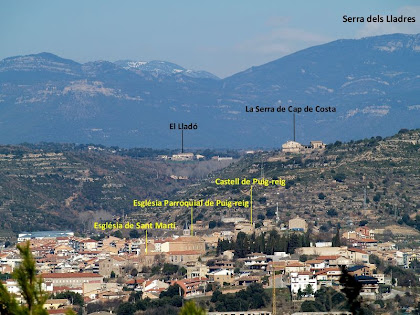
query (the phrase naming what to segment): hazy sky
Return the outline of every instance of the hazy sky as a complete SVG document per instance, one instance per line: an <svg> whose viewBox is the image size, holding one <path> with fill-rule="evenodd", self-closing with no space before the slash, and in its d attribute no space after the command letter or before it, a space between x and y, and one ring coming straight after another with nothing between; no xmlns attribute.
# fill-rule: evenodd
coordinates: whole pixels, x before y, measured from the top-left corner
<svg viewBox="0 0 420 315"><path fill-rule="evenodd" d="M80 62L99 60L115 61L121 59L171 61L187 68L209 71L224 77L253 66L267 62L304 48L342 38L353 38L395 32L420 33L420 6L417 0L398 1L394 0L327 0L261 1L233 0L189 1L177 0L159 1L123 0L117 1L95 0L48 1L38 0L2 0L0 4L0 59L11 56L47 51ZM342 23L342 15L367 16L371 14L416 16L416 23L393 24L385 23Z"/></svg>

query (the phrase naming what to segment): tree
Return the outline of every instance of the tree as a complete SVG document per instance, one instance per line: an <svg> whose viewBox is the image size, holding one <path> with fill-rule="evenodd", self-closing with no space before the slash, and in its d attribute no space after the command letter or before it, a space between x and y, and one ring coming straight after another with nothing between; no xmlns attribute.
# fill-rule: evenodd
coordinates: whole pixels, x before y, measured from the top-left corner
<svg viewBox="0 0 420 315"><path fill-rule="evenodd" d="M179 268L178 266L173 264L167 263L166 262L163 266L162 271L163 274L167 275L171 275L177 273L177 272Z"/></svg>
<svg viewBox="0 0 420 315"><path fill-rule="evenodd" d="M265 197L260 197L258 200L259 203L262 204L266 204L267 200L267 198Z"/></svg>
<svg viewBox="0 0 420 315"><path fill-rule="evenodd" d="M141 291L134 291L130 294L128 302L134 302L138 301L142 299L143 292Z"/></svg>
<svg viewBox="0 0 420 315"><path fill-rule="evenodd" d="M338 182L342 182L346 179L346 175L343 173L340 173L336 174L334 177L333 175L333 179L337 181Z"/></svg>
<svg viewBox="0 0 420 315"><path fill-rule="evenodd" d="M338 227L337 230L337 231L335 236L333 237L332 242L332 246L335 247L340 247L341 245L340 231Z"/></svg>
<svg viewBox="0 0 420 315"><path fill-rule="evenodd" d="M210 302L215 303L215 309L218 311L245 311L251 309L259 309L267 306L270 300L269 295L265 291L261 284L252 284L245 289L234 293L222 294L219 290L214 291L214 292Z"/></svg>
<svg viewBox="0 0 420 315"><path fill-rule="evenodd" d="M119 230L116 231L111 234L115 237L122 239L124 238L121 231Z"/></svg>
<svg viewBox="0 0 420 315"><path fill-rule="evenodd" d="M302 288L299 288L297 293L297 297L299 300L303 297L301 296L304 296L304 292L300 289Z"/></svg>
<svg viewBox="0 0 420 315"><path fill-rule="evenodd" d="M295 249L298 248L302 246L302 238L300 237L295 233L294 233L290 235L290 239L289 239L287 252L293 254L294 254Z"/></svg>
<svg viewBox="0 0 420 315"><path fill-rule="evenodd" d="M115 278L116 276L115 272L113 271L111 271L110 276L110 278Z"/></svg>
<svg viewBox="0 0 420 315"><path fill-rule="evenodd" d="M340 283L344 288L341 290L345 295L347 297L348 303L350 307L350 311L354 314L359 314L359 310L361 306L360 300L359 299L359 295L361 291L362 287L362 285L358 282L356 280L353 276L349 274L347 269L344 267L342 267L342 274L339 281Z"/></svg>
<svg viewBox="0 0 420 315"><path fill-rule="evenodd" d="M332 208L333 209L329 209L327 212L327 215L332 217L334 216L338 216L338 213L336 209Z"/></svg>
<svg viewBox="0 0 420 315"><path fill-rule="evenodd" d="M316 302L314 301L304 301L301 305L301 311L304 312L315 312L319 311L320 307L321 308L323 307Z"/></svg>
<svg viewBox="0 0 420 315"><path fill-rule="evenodd" d="M366 226L369 222L366 220L362 220L359 222L359 226Z"/></svg>
<svg viewBox="0 0 420 315"><path fill-rule="evenodd" d="M14 297L9 293L4 285L0 281L0 313L6 315L47 315L47 313L43 306L48 297L42 289L42 278L36 276L36 271L35 262L31 252L29 242L24 245L17 245L22 261L18 268L13 272L13 277L17 282L23 298L26 304L18 305Z"/></svg>
<svg viewBox="0 0 420 315"><path fill-rule="evenodd" d="M385 269L384 273L386 274L390 274L392 273L394 279L397 279L399 287L400 286L406 286L404 287L413 286L417 286L419 283L418 279L415 274L413 270L408 269L404 269L398 266L389 266Z"/></svg>
<svg viewBox="0 0 420 315"><path fill-rule="evenodd" d="M171 298L175 296L183 296L184 294L184 290L177 284L173 284L175 285L170 285L166 291L162 291L159 296L160 299L167 297Z"/></svg>
<svg viewBox="0 0 420 315"><path fill-rule="evenodd" d="M204 309L196 305L194 301L188 301L181 309L179 313L179 315L205 315L206 313Z"/></svg>
<svg viewBox="0 0 420 315"><path fill-rule="evenodd" d="M235 243L235 256L242 258L246 257L247 254L249 254L249 243L247 235L243 232L239 232Z"/></svg>
<svg viewBox="0 0 420 315"><path fill-rule="evenodd" d="M132 315L136 312L136 308L135 308L134 304L127 302L120 304L118 308L117 314L120 315Z"/></svg>
<svg viewBox="0 0 420 315"><path fill-rule="evenodd" d="M135 268L133 268L130 273L132 275L130 276L136 277L138 273L138 270Z"/></svg>
<svg viewBox="0 0 420 315"><path fill-rule="evenodd" d="M369 256L369 263L374 264L375 264L378 269L382 268L383 263L382 263L381 259L377 256L373 254Z"/></svg>
<svg viewBox="0 0 420 315"><path fill-rule="evenodd" d="M216 302L219 300L220 296L222 296L222 294L220 290L215 290L212 295L211 302L215 303Z"/></svg>
<svg viewBox="0 0 420 315"><path fill-rule="evenodd" d="M180 267L177 272L179 274L183 276L185 276L187 273L187 269L184 267Z"/></svg>
<svg viewBox="0 0 420 315"><path fill-rule="evenodd" d="M82 307L83 307L84 303L83 297L78 293L77 293L70 291L64 291L66 292L57 293L54 297L54 298L59 299L67 299L74 305L78 305Z"/></svg>
<svg viewBox="0 0 420 315"><path fill-rule="evenodd" d="M134 229L132 230L130 230L129 234L130 238L139 238L140 236L140 234L138 230Z"/></svg>
<svg viewBox="0 0 420 315"><path fill-rule="evenodd" d="M313 289L311 284L308 284L305 289L305 291L304 289L305 294L310 296L313 295Z"/></svg>
<svg viewBox="0 0 420 315"><path fill-rule="evenodd" d="M302 303L301 307L301 311L310 312L328 312L332 310L343 310L347 309L346 299L344 295L330 287L323 287L315 293L315 301L306 301Z"/></svg>

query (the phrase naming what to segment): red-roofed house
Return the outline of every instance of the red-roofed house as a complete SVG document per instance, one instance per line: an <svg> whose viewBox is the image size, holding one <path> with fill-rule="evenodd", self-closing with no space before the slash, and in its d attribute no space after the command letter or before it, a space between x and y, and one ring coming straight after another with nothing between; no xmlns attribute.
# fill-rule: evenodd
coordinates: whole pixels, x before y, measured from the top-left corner
<svg viewBox="0 0 420 315"><path fill-rule="evenodd" d="M325 269L318 271L315 275L319 286L332 286L333 283L338 283L342 273L341 268L325 268Z"/></svg>
<svg viewBox="0 0 420 315"><path fill-rule="evenodd" d="M305 263L306 265L310 267L311 271L314 271L324 269L326 266L326 264L324 260L314 259L316 260L307 260Z"/></svg>
<svg viewBox="0 0 420 315"><path fill-rule="evenodd" d="M201 295L205 293L205 289L207 282L208 278L200 278L195 278L185 279L179 280L175 280L171 282L171 285L177 284L183 289L184 293L184 297L194 296L197 295Z"/></svg>
<svg viewBox="0 0 420 315"><path fill-rule="evenodd" d="M306 268L304 263L297 261L287 261L287 263L285 267L285 273L288 274L292 272L302 272L307 270L308 269L307 266Z"/></svg>

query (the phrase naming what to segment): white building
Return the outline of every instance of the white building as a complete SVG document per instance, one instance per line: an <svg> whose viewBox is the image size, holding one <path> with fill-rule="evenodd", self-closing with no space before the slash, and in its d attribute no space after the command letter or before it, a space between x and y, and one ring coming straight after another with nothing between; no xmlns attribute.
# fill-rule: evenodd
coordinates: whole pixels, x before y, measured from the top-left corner
<svg viewBox="0 0 420 315"><path fill-rule="evenodd" d="M10 255L11 256L6 256L0 257L0 267L1 265L4 269L6 266L10 266L12 273L14 269L19 266L22 260L21 258L14 257Z"/></svg>
<svg viewBox="0 0 420 315"><path fill-rule="evenodd" d="M8 292L12 294L20 294L20 289L18 285L16 280L13 279L9 279L5 281L5 285Z"/></svg>
<svg viewBox="0 0 420 315"><path fill-rule="evenodd" d="M315 247L332 247L332 242L316 242L315 245Z"/></svg>
<svg viewBox="0 0 420 315"><path fill-rule="evenodd" d="M23 232L19 234L18 235L18 242L22 242L27 241L31 239L55 239L59 237L72 237L74 236L74 232L68 231L38 231L34 232Z"/></svg>
<svg viewBox="0 0 420 315"><path fill-rule="evenodd" d="M312 292L315 293L317 290L317 281L313 274L310 272L293 272L290 274L291 288L291 292L296 295L299 291L304 292L307 290L309 284L312 288Z"/></svg>
<svg viewBox="0 0 420 315"><path fill-rule="evenodd" d="M289 152L296 153L300 152L301 149L303 149L303 146L299 143L295 141L288 141L282 145L282 151L285 152Z"/></svg>
<svg viewBox="0 0 420 315"><path fill-rule="evenodd" d="M178 153L180 154L176 154L172 155L172 160L177 161L189 161L194 160L194 154L192 153Z"/></svg>
<svg viewBox="0 0 420 315"><path fill-rule="evenodd" d="M327 146L321 141L310 141L310 147L313 149L323 149Z"/></svg>
<svg viewBox="0 0 420 315"><path fill-rule="evenodd" d="M13 294L15 298L19 303L23 303L23 299L21 293L20 287L15 279L8 279L3 283L9 293ZM41 284L41 288L44 292L48 292L50 295L53 291L53 286L52 282L44 282Z"/></svg>
<svg viewBox="0 0 420 315"><path fill-rule="evenodd" d="M233 157L222 157L218 156L217 160L220 161L224 161L233 160Z"/></svg>
<svg viewBox="0 0 420 315"><path fill-rule="evenodd" d="M159 292L159 293L163 290L161 289L166 290L169 286L170 285L160 280L147 280L143 285L143 292Z"/></svg>

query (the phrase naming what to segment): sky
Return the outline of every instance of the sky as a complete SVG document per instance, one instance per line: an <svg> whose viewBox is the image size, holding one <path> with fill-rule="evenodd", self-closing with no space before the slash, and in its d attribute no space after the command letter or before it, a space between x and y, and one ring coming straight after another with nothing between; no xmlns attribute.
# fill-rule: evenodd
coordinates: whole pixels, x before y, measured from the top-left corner
<svg viewBox="0 0 420 315"><path fill-rule="evenodd" d="M304 0L284 1L214 0L210 1L158 0L153 1L131 0L110 1L104 0L61 1L53 0L2 0L0 4L0 59L12 56L48 52L80 62L99 60L115 61L125 59L140 61L163 60L173 62L189 69L209 71L223 78L253 66L259 65L308 47L344 38L354 38L393 33L420 33L420 6L418 0L351 0L322 0L314 1ZM342 23L343 15L367 17L371 14L416 16L416 23Z"/></svg>

